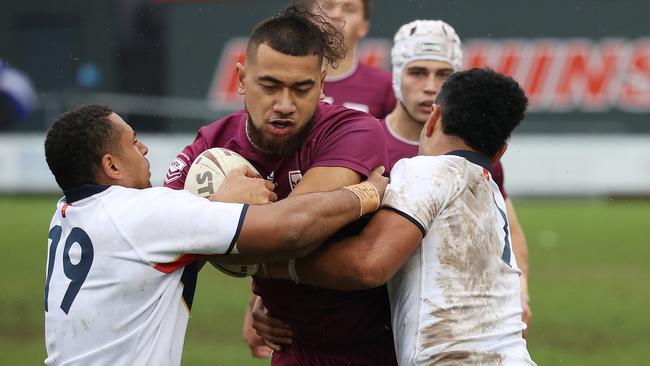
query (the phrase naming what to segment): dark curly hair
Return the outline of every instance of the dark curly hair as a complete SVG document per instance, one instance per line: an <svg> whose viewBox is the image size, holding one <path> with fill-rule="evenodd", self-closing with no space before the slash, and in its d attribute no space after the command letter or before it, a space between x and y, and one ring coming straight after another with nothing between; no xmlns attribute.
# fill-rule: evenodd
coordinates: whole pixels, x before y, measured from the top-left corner
<svg viewBox="0 0 650 366"><path fill-rule="evenodd" d="M84 184L96 184L96 174L100 165L101 157L106 153L113 150L119 139L119 132L113 125L108 118L113 112L110 107L99 105L87 105L65 113L59 116L48 131L44 144L46 161L60 188L65 190L77 187Z"/></svg>
<svg viewBox="0 0 650 366"><path fill-rule="evenodd" d="M362 4L363 14L364 20L369 20L370 18L371 7L370 0L361 0ZM320 5L318 4L318 0L296 0L294 3L307 5L312 7L316 7L320 8Z"/></svg>
<svg viewBox="0 0 650 366"><path fill-rule="evenodd" d="M521 122L524 117L528 102L525 93L515 80L489 69L476 68L454 73L446 81L442 87L436 99L436 104L440 107L442 115L442 129L445 134L458 136L463 139L469 146L490 157L494 157L510 136L515 127Z"/></svg>
<svg viewBox="0 0 650 366"><path fill-rule="evenodd" d="M345 50L343 34L334 27L321 15L311 12L307 6L293 3L278 14L259 23L252 31L247 48L247 58L253 58L260 44L265 44L277 51L287 55L296 56L317 55L322 59L326 59L326 63L335 67L341 59L345 58Z"/></svg>

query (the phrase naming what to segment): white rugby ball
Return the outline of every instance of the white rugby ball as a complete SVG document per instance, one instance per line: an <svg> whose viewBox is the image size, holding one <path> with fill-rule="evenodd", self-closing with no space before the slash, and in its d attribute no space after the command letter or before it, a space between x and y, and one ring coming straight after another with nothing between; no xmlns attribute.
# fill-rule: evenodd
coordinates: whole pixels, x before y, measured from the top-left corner
<svg viewBox="0 0 650 366"><path fill-rule="evenodd" d="M257 172L253 165L240 155L226 148L212 148L201 153L194 161L190 167L185 182L184 189L189 191L195 195L202 197L207 197L215 192L221 185L227 174L232 170L244 165L248 166L252 170ZM257 272L258 264L224 264L212 262L213 266L227 275L240 278L250 276Z"/></svg>
<svg viewBox="0 0 650 366"><path fill-rule="evenodd" d="M253 165L240 155L235 152L225 148L213 148L205 151L196 158L190 167L185 182L184 189L200 197L207 197L215 192L220 186L228 173L232 170L244 165L248 166L252 170L257 172Z"/></svg>

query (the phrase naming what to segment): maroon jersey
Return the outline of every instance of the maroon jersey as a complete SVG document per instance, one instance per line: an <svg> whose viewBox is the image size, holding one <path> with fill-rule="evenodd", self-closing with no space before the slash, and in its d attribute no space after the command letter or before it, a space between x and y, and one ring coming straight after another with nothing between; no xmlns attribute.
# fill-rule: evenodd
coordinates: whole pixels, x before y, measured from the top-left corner
<svg viewBox="0 0 650 366"><path fill-rule="evenodd" d="M396 100L392 86L392 77L390 72L366 65L358 63L352 73L338 77L326 78L324 85L324 93L328 103L339 105L343 105L350 108L364 111L379 119L383 118L393 110L396 104Z"/></svg>
<svg viewBox="0 0 650 366"><path fill-rule="evenodd" d="M403 158L410 158L418 155L419 143L416 141L407 140L397 135L397 133L390 128L386 119L384 119L379 122L383 128L385 136L389 163L389 172L397 161Z"/></svg>
<svg viewBox="0 0 650 366"><path fill-rule="evenodd" d="M254 292L263 298L264 304L274 316L290 325L294 333L294 345L273 356L273 365L337 365L341 364L396 365L390 325L390 311L385 287L360 291L338 291L295 284L291 281L255 279L253 287ZM287 197L305 172L314 167L346 167L366 177L375 166L388 164L384 135L377 120L365 113L343 107L321 103L316 112L311 132L299 150L292 156L282 159L266 155L253 146L245 132L247 113L243 111L237 112L200 129L196 140L179 154L172 164L167 174L164 185L181 190L191 163L201 152L213 147L223 147L236 151L253 164L263 177L274 181L277 185L276 192L280 200ZM347 227L334 237L339 238L358 233L360 223Z"/></svg>
<svg viewBox="0 0 650 366"><path fill-rule="evenodd" d="M492 169L492 176L495 182L498 186L501 193L504 199L506 199L507 195L504 184L504 173L502 164L500 160L497 163L493 164Z"/></svg>
<svg viewBox="0 0 650 366"><path fill-rule="evenodd" d="M410 158L418 155L418 143L416 142L407 140L397 135L390 127L385 119L380 121L386 137L386 146L388 154L389 164L391 169L397 161L403 158ZM508 197L504 187L504 174L502 165L500 161L499 161L492 166L492 176L495 182L498 186L504 199Z"/></svg>

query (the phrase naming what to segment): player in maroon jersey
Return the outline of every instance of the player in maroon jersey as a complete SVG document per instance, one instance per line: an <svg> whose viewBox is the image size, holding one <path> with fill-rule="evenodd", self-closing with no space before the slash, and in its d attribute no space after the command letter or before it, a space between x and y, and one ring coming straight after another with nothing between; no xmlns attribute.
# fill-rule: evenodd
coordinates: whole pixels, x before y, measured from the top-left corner
<svg viewBox="0 0 650 366"><path fill-rule="evenodd" d="M201 128L195 141L184 149L172 163L166 177L165 186L181 189L191 162L200 152L213 147L224 147L234 150L252 163L263 176L276 184L278 199L314 191L327 191L358 182L378 165L388 165L382 128L373 117L365 113L340 106L319 103L324 77L324 63L336 63L342 56L341 34L321 17L312 14L293 4L276 16L262 22L255 27L249 40L246 63L237 65L239 76L239 92L244 96L246 108ZM294 342L280 353L273 353L272 365L395 365L389 309L385 287L360 291L337 291L295 284L289 281L255 279L253 289L260 296L271 314L285 322L293 329ZM348 228L350 233L342 232L339 237L352 233L354 228Z"/></svg>
<svg viewBox="0 0 650 366"><path fill-rule="evenodd" d="M358 44L367 34L369 30L370 8L370 0L301 0L316 11L319 7L333 25L343 33L346 49L346 54L337 67L329 67L324 86L325 99L328 103L342 105L367 112L377 118L383 118L392 111L395 105L395 98L391 84L391 76L390 72L359 62Z"/></svg>

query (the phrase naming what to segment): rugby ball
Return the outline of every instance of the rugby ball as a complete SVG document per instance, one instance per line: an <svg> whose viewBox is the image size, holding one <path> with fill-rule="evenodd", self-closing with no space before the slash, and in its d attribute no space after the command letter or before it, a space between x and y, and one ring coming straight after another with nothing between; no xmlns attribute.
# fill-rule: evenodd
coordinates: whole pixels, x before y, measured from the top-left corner
<svg viewBox="0 0 650 366"><path fill-rule="evenodd" d="M207 197L215 192L220 187L228 173L232 170L244 165L248 166L252 170L257 172L253 165L240 155L226 148L212 148L201 153L194 161L190 167L185 182L184 189L189 191L195 195L202 197ZM258 264L226 264L211 262L217 269L229 276L241 278L250 276L257 272Z"/></svg>
<svg viewBox="0 0 650 366"><path fill-rule="evenodd" d="M232 170L244 165L248 166L253 171L257 172L253 165L240 155L235 152L225 148L213 148L205 151L196 158L190 167L187 174L184 189L189 191L195 195L202 197L207 197L214 193L220 186L228 173Z"/></svg>

